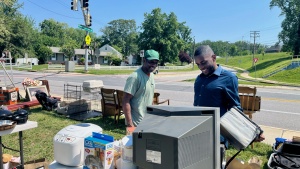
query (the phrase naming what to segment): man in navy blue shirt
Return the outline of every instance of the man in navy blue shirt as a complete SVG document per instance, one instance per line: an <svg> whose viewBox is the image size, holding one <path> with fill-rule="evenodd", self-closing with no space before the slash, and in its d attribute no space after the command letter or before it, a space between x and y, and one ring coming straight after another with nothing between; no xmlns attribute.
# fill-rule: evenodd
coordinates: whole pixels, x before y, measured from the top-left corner
<svg viewBox="0 0 300 169"><path fill-rule="evenodd" d="M201 46L197 48L194 55L195 61L198 67L202 72L201 74L197 76L194 86L194 106L219 107L220 109L220 115L222 116L232 107L236 106L240 108L240 101L238 91L238 80L237 76L230 72L224 69L219 65L217 65L216 60L216 56L211 48L207 45Z"/></svg>
<svg viewBox="0 0 300 169"><path fill-rule="evenodd" d="M222 116L230 109L235 106L242 110L241 108L238 90L238 79L236 75L224 69L216 63L216 56L211 48L207 45L204 45L197 48L194 55L195 62L202 73L198 75L195 81L194 88L194 106L216 107L220 107L220 116ZM260 141L264 140L264 136L262 134L256 141ZM221 136L221 142L225 141L227 145L226 140Z"/></svg>

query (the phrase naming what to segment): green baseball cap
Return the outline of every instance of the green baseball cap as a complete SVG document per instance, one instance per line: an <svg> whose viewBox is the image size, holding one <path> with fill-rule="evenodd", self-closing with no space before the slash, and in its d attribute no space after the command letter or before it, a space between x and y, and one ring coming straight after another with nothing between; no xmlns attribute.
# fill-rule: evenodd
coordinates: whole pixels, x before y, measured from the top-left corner
<svg viewBox="0 0 300 169"><path fill-rule="evenodd" d="M147 50L145 53L145 57L144 55L145 59L150 60L159 60L159 53L157 51L150 49L151 50Z"/></svg>

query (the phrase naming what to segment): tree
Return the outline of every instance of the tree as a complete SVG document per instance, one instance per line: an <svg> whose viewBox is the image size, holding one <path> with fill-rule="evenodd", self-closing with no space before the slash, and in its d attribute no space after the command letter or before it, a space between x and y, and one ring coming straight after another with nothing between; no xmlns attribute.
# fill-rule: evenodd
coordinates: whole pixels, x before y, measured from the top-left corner
<svg viewBox="0 0 300 169"><path fill-rule="evenodd" d="M159 52L160 56L160 62L162 66L167 62L175 61L177 57L180 50L187 48L185 45L186 44L185 40L189 40L188 35L189 34L188 27L184 27L184 23L179 23L175 14L172 11L168 16L166 13L162 13L160 8L155 8L150 14L146 13L144 15L145 19L141 27L142 31L140 34L138 42L139 42L139 48L145 50L149 49L153 49Z"/></svg>
<svg viewBox="0 0 300 169"><path fill-rule="evenodd" d="M61 47L60 51L64 53L64 55L68 57L69 60L71 60L71 56L72 58L75 54L75 50L76 46L77 46L75 41L70 39L69 39L67 43Z"/></svg>
<svg viewBox="0 0 300 169"><path fill-rule="evenodd" d="M285 17L281 25L282 29L278 36L281 41L283 42L283 46L282 50L287 51L291 51L295 54L293 55L298 55L300 50L300 1L298 0L272 0L270 3L270 7L271 9L276 6L281 9L281 14L279 15L284 15Z"/></svg>
<svg viewBox="0 0 300 169"><path fill-rule="evenodd" d="M124 53L122 54L128 55L131 53L136 53L138 52L137 43L136 43L138 35L136 30L137 30L136 24L135 20L131 20L117 19L119 20L114 20L108 23L108 26L107 26L100 30L103 34L102 36L103 42L103 43L108 44L112 46L116 46L122 50L118 52Z"/></svg>
<svg viewBox="0 0 300 169"><path fill-rule="evenodd" d="M189 65L192 61L192 60L189 55L185 52L184 51L180 51L179 55L178 55L180 62L181 60L181 64L182 66L184 62L187 62Z"/></svg>
<svg viewBox="0 0 300 169"><path fill-rule="evenodd" d="M39 64L45 64L49 57L53 54L51 49L49 47L39 44L36 47L35 52L36 50L36 55L37 55L39 60Z"/></svg>

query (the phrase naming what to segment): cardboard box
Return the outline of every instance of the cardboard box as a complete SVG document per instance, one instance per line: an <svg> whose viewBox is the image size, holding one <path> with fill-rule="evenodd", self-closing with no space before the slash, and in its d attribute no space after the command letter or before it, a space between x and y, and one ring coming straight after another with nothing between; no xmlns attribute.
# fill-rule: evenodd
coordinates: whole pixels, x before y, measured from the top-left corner
<svg viewBox="0 0 300 169"><path fill-rule="evenodd" d="M114 168L113 164L114 154L114 140L112 136L107 135L93 132L93 135L89 137L85 138L84 145L84 151L85 149L84 156L84 169L93 169L95 168L112 169Z"/></svg>
<svg viewBox="0 0 300 169"><path fill-rule="evenodd" d="M49 162L45 160L47 159L43 158L40 158L42 159L39 159L31 161L25 163L24 168L25 169L48 169Z"/></svg>

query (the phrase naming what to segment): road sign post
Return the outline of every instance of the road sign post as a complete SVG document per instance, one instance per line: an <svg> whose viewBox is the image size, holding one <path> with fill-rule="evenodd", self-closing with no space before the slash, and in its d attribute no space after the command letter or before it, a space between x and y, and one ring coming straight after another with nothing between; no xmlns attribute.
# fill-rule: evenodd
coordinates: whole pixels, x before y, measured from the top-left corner
<svg viewBox="0 0 300 169"><path fill-rule="evenodd" d="M256 63L258 60L258 58L254 58L253 60L255 67L255 80L256 78Z"/></svg>

